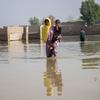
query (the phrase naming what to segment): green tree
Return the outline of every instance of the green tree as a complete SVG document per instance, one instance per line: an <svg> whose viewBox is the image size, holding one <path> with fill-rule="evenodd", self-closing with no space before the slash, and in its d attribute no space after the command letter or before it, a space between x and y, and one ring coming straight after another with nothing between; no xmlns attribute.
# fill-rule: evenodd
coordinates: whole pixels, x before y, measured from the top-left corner
<svg viewBox="0 0 100 100"><path fill-rule="evenodd" d="M29 20L29 23L31 26L38 25L40 24L39 19L37 17L33 17L32 19L32 16Z"/></svg>
<svg viewBox="0 0 100 100"><path fill-rule="evenodd" d="M97 18L97 21L100 20L100 5L96 4L96 8L95 8L97 12L97 16L96 14Z"/></svg>
<svg viewBox="0 0 100 100"><path fill-rule="evenodd" d="M80 10L81 16L82 14L81 19L84 20L88 25L92 24L96 24L94 23L99 19L100 15L100 5L96 4L95 1L96 0L84 0L86 1L82 1L81 7Z"/></svg>

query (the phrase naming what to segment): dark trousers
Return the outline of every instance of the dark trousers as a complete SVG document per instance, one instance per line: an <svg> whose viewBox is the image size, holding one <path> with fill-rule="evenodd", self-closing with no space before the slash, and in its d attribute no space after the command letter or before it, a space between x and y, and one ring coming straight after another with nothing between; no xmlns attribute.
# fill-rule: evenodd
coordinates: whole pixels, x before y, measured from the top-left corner
<svg viewBox="0 0 100 100"><path fill-rule="evenodd" d="M53 45L53 44L47 42L46 45L46 56L49 57L56 56L55 49Z"/></svg>

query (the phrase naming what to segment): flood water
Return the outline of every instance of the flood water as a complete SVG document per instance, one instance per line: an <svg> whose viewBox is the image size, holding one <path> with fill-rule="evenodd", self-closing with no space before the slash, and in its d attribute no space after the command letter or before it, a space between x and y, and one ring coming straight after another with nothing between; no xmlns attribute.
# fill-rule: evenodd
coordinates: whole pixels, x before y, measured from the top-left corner
<svg viewBox="0 0 100 100"><path fill-rule="evenodd" d="M0 44L0 100L52 100L100 100L100 41L87 41L83 43L77 42L79 41L73 42L61 42L60 46L58 49L58 54L57 58L51 58L47 59L45 55L45 46L40 44L36 43L25 44L19 41L14 41L7 44Z"/></svg>

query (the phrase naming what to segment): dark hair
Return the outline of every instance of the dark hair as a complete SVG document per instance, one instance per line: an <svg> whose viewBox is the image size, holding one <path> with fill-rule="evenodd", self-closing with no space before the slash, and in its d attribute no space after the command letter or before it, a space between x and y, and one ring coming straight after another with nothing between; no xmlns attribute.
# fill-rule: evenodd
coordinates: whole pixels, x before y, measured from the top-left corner
<svg viewBox="0 0 100 100"><path fill-rule="evenodd" d="M46 19L45 18L44 23L49 22L49 21L50 20Z"/></svg>
<svg viewBox="0 0 100 100"><path fill-rule="evenodd" d="M55 24L60 23L61 23L59 19L57 19L56 21L55 19Z"/></svg>

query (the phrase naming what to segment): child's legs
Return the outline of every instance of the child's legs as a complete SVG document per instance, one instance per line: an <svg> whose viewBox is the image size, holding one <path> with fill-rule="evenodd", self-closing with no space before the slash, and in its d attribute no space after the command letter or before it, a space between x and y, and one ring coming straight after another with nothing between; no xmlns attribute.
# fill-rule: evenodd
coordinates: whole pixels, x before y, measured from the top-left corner
<svg viewBox="0 0 100 100"><path fill-rule="evenodd" d="M50 44L48 43L46 43L46 57L52 57L52 54L50 48Z"/></svg>
<svg viewBox="0 0 100 100"><path fill-rule="evenodd" d="M56 55L57 53L57 49L59 46L59 41L56 41L54 44L54 49Z"/></svg>

